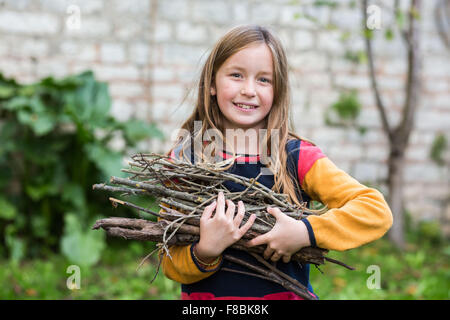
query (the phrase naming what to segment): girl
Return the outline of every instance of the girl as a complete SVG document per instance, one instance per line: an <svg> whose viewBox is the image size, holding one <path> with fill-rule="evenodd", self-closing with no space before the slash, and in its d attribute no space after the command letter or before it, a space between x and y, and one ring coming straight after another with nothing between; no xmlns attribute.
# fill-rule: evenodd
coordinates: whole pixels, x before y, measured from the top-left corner
<svg viewBox="0 0 450 320"><path fill-rule="evenodd" d="M190 138L176 144L169 153L174 158L197 161L206 157L193 148L192 139L201 138L200 151L204 152L203 147L213 143L205 140L206 133L214 129L215 159L235 159L226 169L233 173L250 178L259 176L258 181L274 191L287 194L290 200L298 204L316 199L330 208L325 214L296 220L284 215L278 208L268 208L267 212L276 218L276 223L271 231L249 241L248 246L265 245L264 258L273 261L279 269L302 283L313 293L309 278L309 266L290 261L291 255L303 247L312 246L341 251L357 247L380 238L392 225L392 214L381 193L363 185L338 168L313 144L289 131L289 98L288 67L285 53L278 39L264 27L249 25L235 27L222 37L214 47L203 67L198 87L198 100L194 112L181 128L190 134ZM164 274L169 278L182 283L182 299L297 299L301 298L279 285L260 278L223 270L224 267L247 271L222 259L224 252L255 264L259 264L254 258L245 252L228 247L241 238L251 226L255 219L254 214L241 226L245 210L241 200L236 204L225 198L220 192L218 198L204 210L200 223L200 237L198 242L187 246L171 246L169 250L171 257L163 256L162 266ZM227 181L224 186L231 191L241 191L244 187ZM225 151L221 149L216 140L225 142ZM270 154L270 161L263 161L263 154Z"/></svg>

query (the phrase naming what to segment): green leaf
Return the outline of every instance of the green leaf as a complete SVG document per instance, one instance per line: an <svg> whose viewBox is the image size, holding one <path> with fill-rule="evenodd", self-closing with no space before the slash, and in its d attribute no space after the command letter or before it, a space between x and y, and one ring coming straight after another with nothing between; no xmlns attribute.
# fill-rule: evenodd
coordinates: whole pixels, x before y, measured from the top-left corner
<svg viewBox="0 0 450 320"><path fill-rule="evenodd" d="M370 40L373 39L374 35L374 34L373 30L367 29L369 28L364 28L363 35L366 38Z"/></svg>
<svg viewBox="0 0 450 320"><path fill-rule="evenodd" d="M332 105L332 109L339 115L341 119L355 119L359 115L361 108L356 92L351 91L347 93L341 93L339 98L337 102Z"/></svg>
<svg viewBox="0 0 450 320"><path fill-rule="evenodd" d="M5 103L3 106L6 110L14 111L22 109L28 107L30 104L30 98L22 96L16 96Z"/></svg>
<svg viewBox="0 0 450 320"><path fill-rule="evenodd" d="M315 0L313 4L314 6L318 7L323 6L327 6L331 8L336 8L338 5L337 1L325 0Z"/></svg>
<svg viewBox="0 0 450 320"><path fill-rule="evenodd" d="M405 15L402 11L398 10L395 13L395 19L398 27L401 29L404 27L405 23Z"/></svg>
<svg viewBox="0 0 450 320"><path fill-rule="evenodd" d="M35 214L31 216L31 225L34 237L35 236L41 238L47 238L49 235L49 222L46 218L46 217L42 215L42 213L38 214Z"/></svg>
<svg viewBox="0 0 450 320"><path fill-rule="evenodd" d="M84 191L82 187L78 184L72 183L68 183L70 184L65 185L63 189L62 196L62 200L72 204L78 211L84 211L86 208L86 201Z"/></svg>
<svg viewBox="0 0 450 320"><path fill-rule="evenodd" d="M37 136L41 136L46 134L50 132L55 126L55 120L52 116L47 113L32 113L21 109L18 113L18 120L23 124L30 126L34 132Z"/></svg>
<svg viewBox="0 0 450 320"><path fill-rule="evenodd" d="M67 259L76 264L89 267L95 264L100 260L102 252L106 246L105 243L105 233L91 230L91 225L88 227L84 227L75 213L67 213L65 216L64 234L61 240L61 251Z"/></svg>
<svg viewBox="0 0 450 320"><path fill-rule="evenodd" d="M122 155L109 149L104 146L95 143L91 143L84 146L85 151L89 159L96 164L97 168L98 168L108 177L113 176L125 176L120 170L122 169Z"/></svg>
<svg viewBox="0 0 450 320"><path fill-rule="evenodd" d="M17 214L17 210L15 206L5 198L4 197L0 197L0 218L3 219L7 220L11 220L15 218Z"/></svg>
<svg viewBox="0 0 450 320"><path fill-rule="evenodd" d="M9 250L9 257L11 261L16 263L20 261L25 255L26 248L26 244L24 240L16 236L15 235L15 234L17 230L16 226L13 224L11 224L6 227L5 232L5 243Z"/></svg>
<svg viewBox="0 0 450 320"><path fill-rule="evenodd" d="M392 41L394 37L394 34L391 28L387 28L385 32L385 39L389 41Z"/></svg>
<svg viewBox="0 0 450 320"><path fill-rule="evenodd" d="M27 195L34 201L38 201L47 196L55 195L59 192L58 187L51 183L47 183L49 184L41 184L33 185L29 184L25 186L25 190Z"/></svg>
<svg viewBox="0 0 450 320"><path fill-rule="evenodd" d="M437 164L442 167L445 163L445 160L443 156L443 154L445 151L447 147L447 140L444 134L440 133L434 138L429 155L432 160Z"/></svg>
<svg viewBox="0 0 450 320"><path fill-rule="evenodd" d="M163 139L164 135L158 128L154 123L148 124L142 121L136 120L129 120L123 124L123 127L126 139L132 142L137 142L142 140L151 138L155 137L156 138Z"/></svg>
<svg viewBox="0 0 450 320"><path fill-rule="evenodd" d="M0 87L0 99L8 99L12 97L13 97L14 93L15 93L15 89L11 87L1 86Z"/></svg>

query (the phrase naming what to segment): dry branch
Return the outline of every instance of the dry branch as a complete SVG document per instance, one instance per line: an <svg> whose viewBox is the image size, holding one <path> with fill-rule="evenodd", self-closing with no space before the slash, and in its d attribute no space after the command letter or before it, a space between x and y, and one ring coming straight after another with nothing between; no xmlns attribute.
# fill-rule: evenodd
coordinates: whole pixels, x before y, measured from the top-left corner
<svg viewBox="0 0 450 320"><path fill-rule="evenodd" d="M250 179L232 174L224 170L229 163L228 160L221 163L202 165L181 162L165 156L154 154L139 154L132 157L130 168L121 170L133 175L129 178L111 177L110 182L113 186L102 184L95 184L92 189L119 193L123 195L153 196L159 199L161 209L158 213L130 202L110 197L113 206L122 205L159 217L157 222L142 219L114 218L101 219L96 222L92 229L104 229L108 235L127 239L157 242L170 258L169 246L191 244L199 240L200 217L204 210L217 196L219 192L223 192L225 197L234 201L241 200L245 206L245 215L242 225L247 221L251 214L255 214L257 218L248 232L232 248L246 251L255 256L262 265L247 267L258 273L253 275L268 279L280 284L289 290L307 299L314 298L301 284L267 263L259 255L265 250L264 246L246 247L247 240L270 231L276 222L274 218L267 213L267 206L276 206L287 215L295 219L300 219L305 216L322 214L325 210L311 210L304 204L298 206L288 201L287 195L277 193L258 182L258 177ZM298 262L320 265L328 261L352 269L343 263L326 257L327 250L315 247L305 247L294 254L291 259ZM227 181L231 181L242 186L244 191L231 192L222 184ZM234 257L225 254L224 258L239 264Z"/></svg>

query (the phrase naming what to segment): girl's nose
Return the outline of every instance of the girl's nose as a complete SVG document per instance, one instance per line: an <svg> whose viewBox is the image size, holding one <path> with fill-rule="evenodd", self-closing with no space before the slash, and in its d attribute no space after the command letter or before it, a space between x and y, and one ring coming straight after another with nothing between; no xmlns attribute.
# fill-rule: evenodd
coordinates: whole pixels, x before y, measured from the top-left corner
<svg viewBox="0 0 450 320"><path fill-rule="evenodd" d="M243 95L251 96L255 96L256 94L254 85L252 83L248 83L248 81L242 88L240 93Z"/></svg>

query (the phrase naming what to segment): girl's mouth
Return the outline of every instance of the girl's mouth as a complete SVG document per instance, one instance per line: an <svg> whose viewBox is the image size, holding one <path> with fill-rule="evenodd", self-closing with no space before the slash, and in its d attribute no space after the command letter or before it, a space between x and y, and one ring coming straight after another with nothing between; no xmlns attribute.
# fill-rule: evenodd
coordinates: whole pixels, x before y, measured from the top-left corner
<svg viewBox="0 0 450 320"><path fill-rule="evenodd" d="M257 106L242 104L238 103L234 103L232 104L241 110L246 111L250 111L258 108Z"/></svg>

